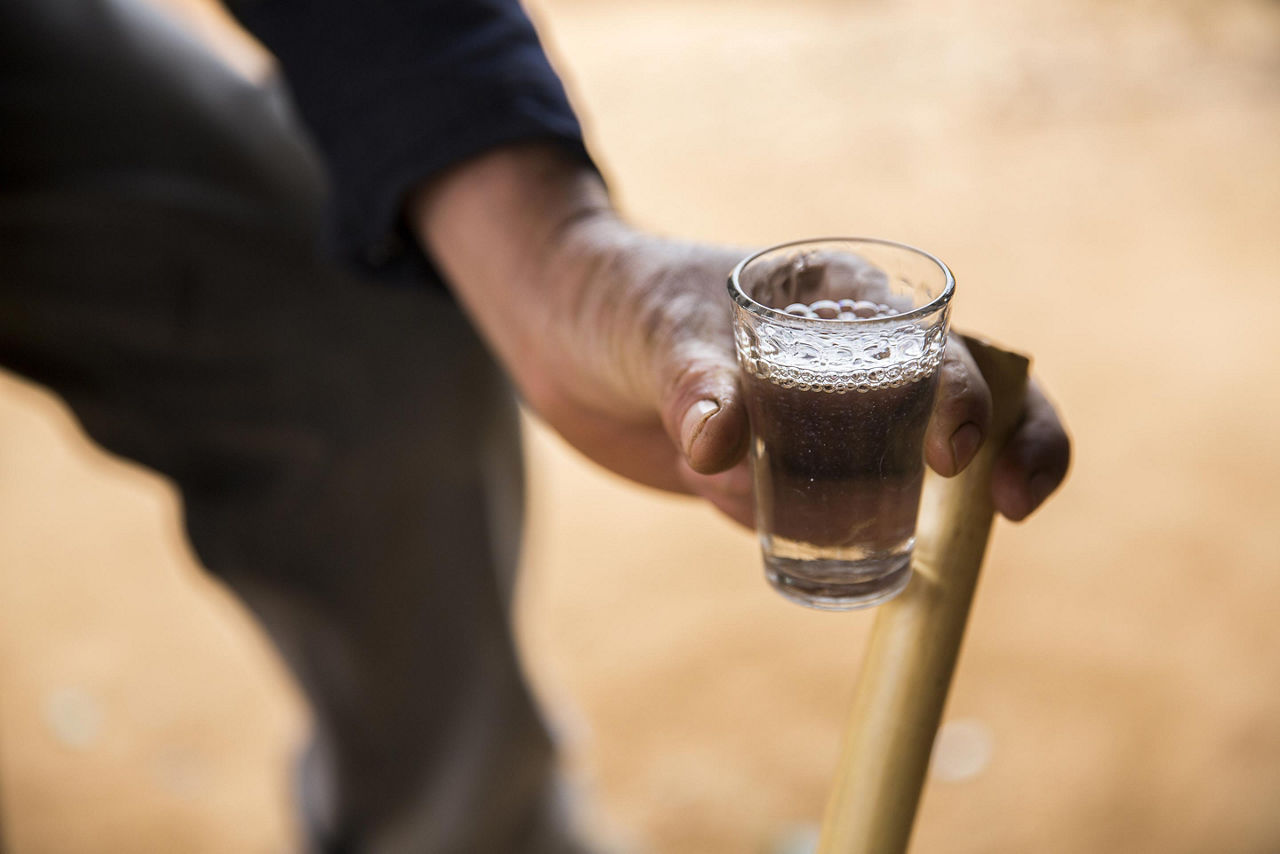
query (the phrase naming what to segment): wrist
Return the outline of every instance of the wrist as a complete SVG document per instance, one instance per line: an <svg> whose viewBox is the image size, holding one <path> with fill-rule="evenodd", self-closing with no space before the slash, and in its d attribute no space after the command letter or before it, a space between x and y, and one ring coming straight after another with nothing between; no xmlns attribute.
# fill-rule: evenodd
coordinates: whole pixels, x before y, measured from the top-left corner
<svg viewBox="0 0 1280 854"><path fill-rule="evenodd" d="M546 269L548 302L554 308L549 331L560 352L573 354L580 375L585 372L591 381L564 390L578 402L595 408L638 416L649 413L656 397L655 374L651 361L654 337L662 332L661 293L668 288L668 244L662 238L637 230L609 210L580 218L561 233Z"/></svg>

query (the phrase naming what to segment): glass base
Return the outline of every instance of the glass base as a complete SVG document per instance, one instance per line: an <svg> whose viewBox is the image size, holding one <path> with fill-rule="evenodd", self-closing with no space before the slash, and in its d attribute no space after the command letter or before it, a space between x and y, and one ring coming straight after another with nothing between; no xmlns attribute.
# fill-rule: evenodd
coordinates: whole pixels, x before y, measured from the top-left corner
<svg viewBox="0 0 1280 854"><path fill-rule="evenodd" d="M890 556L857 560L813 558L805 559L787 558L766 554L764 558L766 576L773 587L787 599L812 608L831 611L849 611L881 604L893 598L906 587L911 577L911 549Z"/></svg>

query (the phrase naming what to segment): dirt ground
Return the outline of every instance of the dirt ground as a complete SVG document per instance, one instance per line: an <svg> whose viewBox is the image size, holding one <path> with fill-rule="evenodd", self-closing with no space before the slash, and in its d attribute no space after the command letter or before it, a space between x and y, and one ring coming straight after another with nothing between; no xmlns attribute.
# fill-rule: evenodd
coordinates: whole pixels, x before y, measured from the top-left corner
<svg viewBox="0 0 1280 854"><path fill-rule="evenodd" d="M919 854L1114 852L1264 854L1280 851L1280 397L1280 4L1258 0L1151 2L964 0L941 2L767 2L538 0L533 11L556 52L620 205L641 223L674 234L750 245L821 234L875 234L924 245L951 263L959 282L954 322L1030 352L1075 433L1076 459L1066 492L1027 524L998 526L913 843ZM288 852L296 833L287 809L285 759L306 728L305 708L257 629L232 599L203 577L183 538L174 491L157 477L95 451L48 393L10 376L0 378L0 819L13 852ZM751 536L692 503L639 490L593 468L534 423L529 431L532 512L519 624L530 670L566 747L590 825L637 851L685 854L765 852L819 817L871 615L810 613L767 590ZM227 36L218 17L187 0L177 6L252 74L262 57Z"/></svg>

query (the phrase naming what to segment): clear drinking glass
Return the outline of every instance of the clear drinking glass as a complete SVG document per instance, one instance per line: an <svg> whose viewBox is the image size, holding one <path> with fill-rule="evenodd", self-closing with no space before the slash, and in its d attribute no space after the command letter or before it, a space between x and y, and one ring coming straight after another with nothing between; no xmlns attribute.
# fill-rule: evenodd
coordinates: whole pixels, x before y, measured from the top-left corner
<svg viewBox="0 0 1280 854"><path fill-rule="evenodd" d="M788 243L758 252L742 261L730 275L736 345L751 428L750 458L755 482L756 520L768 581L786 597L812 607L843 611L884 602L900 592L909 580L923 473L923 437L933 406L955 281L945 264L925 251L889 241L867 238L832 238Z"/></svg>

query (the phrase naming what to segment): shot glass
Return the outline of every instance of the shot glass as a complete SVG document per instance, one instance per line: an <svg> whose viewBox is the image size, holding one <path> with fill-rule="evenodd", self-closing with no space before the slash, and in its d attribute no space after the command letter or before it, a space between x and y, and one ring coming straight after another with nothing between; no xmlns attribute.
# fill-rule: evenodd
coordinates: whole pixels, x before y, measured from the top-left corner
<svg viewBox="0 0 1280 854"><path fill-rule="evenodd" d="M758 252L739 263L729 278L737 353L751 428L750 462L754 475L756 519L767 579L783 596L805 605L826 610L850 610L888 601L908 584L923 475L923 437L932 411L946 339L954 279L946 265L931 254L903 244L871 238L830 238L787 243Z"/></svg>

